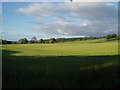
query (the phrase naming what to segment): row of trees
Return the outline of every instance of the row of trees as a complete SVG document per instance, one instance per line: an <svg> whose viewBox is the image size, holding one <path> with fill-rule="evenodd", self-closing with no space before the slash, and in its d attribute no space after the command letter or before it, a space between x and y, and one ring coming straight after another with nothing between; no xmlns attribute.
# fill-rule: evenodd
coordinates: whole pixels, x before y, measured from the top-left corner
<svg viewBox="0 0 120 90"><path fill-rule="evenodd" d="M38 39L35 37L34 37L29 41L25 38L20 39L18 42L19 44L23 44L32 43L30 44L35 43L55 43L56 41L56 39L55 38L47 39L43 40L45 39L36 40Z"/></svg>
<svg viewBox="0 0 120 90"><path fill-rule="evenodd" d="M38 40L36 39L38 38L34 37L29 41L25 38L20 39L20 40L17 42L21 44L25 43L24 44L29 43L33 44L31 43L51 43L64 42L76 41L79 40L77 41L86 40L95 39L106 38L104 37L90 37L76 38L60 38L54 39L56 38L46 39L42 39Z"/></svg>
<svg viewBox="0 0 120 90"><path fill-rule="evenodd" d="M3 44L17 44L17 43L21 44L25 44L30 43L30 44L35 43L51 43L64 42L76 41L89 40L97 39L106 38L108 40L120 40L120 36L118 36L115 34L108 34L107 36L101 37L87 37L73 38L60 38L54 39L56 38L46 39L42 39L38 40L36 39L38 38L34 37L29 41L28 42L27 38L23 38L19 40L16 42L9 41L5 40L0 40L0 43Z"/></svg>
<svg viewBox="0 0 120 90"><path fill-rule="evenodd" d="M107 40L110 41L116 40L120 40L120 36L118 36L115 34L108 34L106 37Z"/></svg>
<svg viewBox="0 0 120 90"><path fill-rule="evenodd" d="M2 40L1 38L0 43L1 44L12 44L12 41Z"/></svg>
<svg viewBox="0 0 120 90"><path fill-rule="evenodd" d="M0 39L0 44L17 44L17 42L13 41L9 41Z"/></svg>

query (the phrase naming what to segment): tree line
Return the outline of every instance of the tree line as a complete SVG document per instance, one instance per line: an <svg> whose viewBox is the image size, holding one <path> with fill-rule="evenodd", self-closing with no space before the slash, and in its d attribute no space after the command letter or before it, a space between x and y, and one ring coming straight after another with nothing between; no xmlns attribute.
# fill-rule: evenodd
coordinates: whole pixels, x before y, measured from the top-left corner
<svg viewBox="0 0 120 90"><path fill-rule="evenodd" d="M52 43L65 42L78 41L88 40L92 40L97 39L106 38L107 41L120 40L120 36L118 36L115 34L108 34L107 36L99 37L86 37L72 38L56 38L58 39L53 38L47 39L43 39L37 40L37 38L36 37L32 37L32 39L31 40L27 40L27 38L24 38L20 39L17 41L16 42L4 40L1 39L0 42L2 44L27 44L40 43Z"/></svg>

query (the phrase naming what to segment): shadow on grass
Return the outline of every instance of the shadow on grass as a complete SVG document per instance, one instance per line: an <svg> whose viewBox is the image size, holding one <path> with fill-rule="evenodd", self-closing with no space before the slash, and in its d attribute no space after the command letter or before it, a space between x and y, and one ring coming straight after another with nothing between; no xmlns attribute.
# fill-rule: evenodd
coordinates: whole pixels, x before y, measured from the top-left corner
<svg viewBox="0 0 120 90"><path fill-rule="evenodd" d="M11 54L15 53L19 53L21 52L4 50L3 51L3 89L6 88L96 88L117 87L114 85L116 85L119 79L118 74L118 58L117 54L116 56L58 56L44 57L24 56L11 56Z"/></svg>

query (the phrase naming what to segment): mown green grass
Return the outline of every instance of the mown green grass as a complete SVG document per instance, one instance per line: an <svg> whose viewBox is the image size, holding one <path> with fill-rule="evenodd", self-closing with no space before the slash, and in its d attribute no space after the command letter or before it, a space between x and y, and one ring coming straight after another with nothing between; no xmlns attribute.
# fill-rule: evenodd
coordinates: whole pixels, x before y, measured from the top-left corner
<svg viewBox="0 0 120 90"><path fill-rule="evenodd" d="M19 51L21 52L13 54L11 55L20 56L88 56L109 55L117 55L118 53L118 45L117 41L111 42L104 42L104 38L103 40L99 39L101 40L96 40L80 41L71 42L63 43L47 44L20 44L10 45L6 45L5 44L4 49L10 50ZM101 42L103 43L98 43Z"/></svg>
<svg viewBox="0 0 120 90"><path fill-rule="evenodd" d="M117 41L107 42L103 39L104 40L99 40L79 41L62 43L48 44L23 44L7 45L3 45L3 88L91 88L89 87L96 88L103 88L110 87L118 82L119 78L118 73L118 43Z"/></svg>

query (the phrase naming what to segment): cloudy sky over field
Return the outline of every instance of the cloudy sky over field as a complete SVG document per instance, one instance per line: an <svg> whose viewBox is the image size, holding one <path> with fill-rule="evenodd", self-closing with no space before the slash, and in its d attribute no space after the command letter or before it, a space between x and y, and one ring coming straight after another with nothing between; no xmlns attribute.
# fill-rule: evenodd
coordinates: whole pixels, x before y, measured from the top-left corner
<svg viewBox="0 0 120 90"><path fill-rule="evenodd" d="M5 2L1 5L3 5L3 14L2 12L3 20L3 38L9 40L18 40L18 39L26 37L26 38L30 39L34 36L35 36L39 39L44 38L48 38L57 37L55 38L62 37L82 36L103 36L108 34L117 33L118 29L118 8L117 3L93 2L92 3L88 2L75 2L69 3L71 2L66 3L62 2L57 3L55 2L44 2L46 3L41 2L37 3L29 2L15 2L17 3L11 2Z"/></svg>

